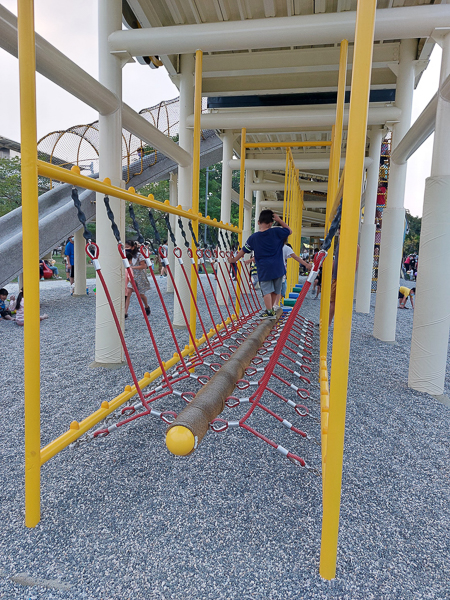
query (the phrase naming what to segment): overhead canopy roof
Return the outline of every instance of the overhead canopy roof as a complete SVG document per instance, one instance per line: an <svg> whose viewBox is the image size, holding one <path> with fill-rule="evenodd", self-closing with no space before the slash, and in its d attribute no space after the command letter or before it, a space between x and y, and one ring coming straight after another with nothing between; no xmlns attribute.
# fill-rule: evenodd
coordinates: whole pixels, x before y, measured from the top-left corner
<svg viewBox="0 0 450 600"><path fill-rule="evenodd" d="M147 48L158 55L177 86L179 69L179 54L169 52L174 47L176 52L193 51L198 48L204 50L202 92L208 99L208 107L217 113L275 111L281 106L285 110L307 109L332 107L337 89L340 40L344 37L350 40L348 59L347 91L350 87L353 53L353 30L357 0L126 0L139 25L127 22L133 28L154 28L152 40ZM435 26L450 26L450 7L442 0L378 0L371 84L371 107L391 107L395 97L401 38L417 38L416 86L427 64L434 44L431 35ZM331 125L317 126L312 120L309 126L304 125L278 129L250 127L246 141L257 142L301 140L331 140ZM136 56L137 32L120 32L109 39L112 50L125 50ZM281 156L285 150L273 149L253 151L250 157ZM320 147L295 151L296 156L325 153ZM291 24L300 27L301 35L296 36ZM239 154L239 140L237 136L235 150ZM265 171L264 176L273 181L270 172ZM200 37L210 28L210 37ZM345 152L346 132L342 148ZM275 199L273 192L267 197ZM254 28L260 32L255 36Z"/></svg>

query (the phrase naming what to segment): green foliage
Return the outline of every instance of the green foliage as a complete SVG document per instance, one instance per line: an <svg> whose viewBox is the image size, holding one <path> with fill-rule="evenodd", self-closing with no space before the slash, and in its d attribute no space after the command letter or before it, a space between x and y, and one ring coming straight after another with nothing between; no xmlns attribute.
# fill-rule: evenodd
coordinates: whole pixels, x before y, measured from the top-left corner
<svg viewBox="0 0 450 600"><path fill-rule="evenodd" d="M0 217L12 210L21 206L21 163L18 157L12 158L0 158ZM38 182L39 188L38 193L40 194L50 189L50 184L48 179L39 177Z"/></svg>
<svg viewBox="0 0 450 600"><path fill-rule="evenodd" d="M408 223L409 229L409 233L405 237L404 245L403 250L404 255L408 255L412 253L418 253L419 249L421 226L421 217L415 217L406 209L406 218Z"/></svg>
<svg viewBox="0 0 450 600"><path fill-rule="evenodd" d="M215 218L220 222L221 202L221 188L222 166L220 162L208 168L207 212L205 209L206 201L206 169L200 170L199 203L199 210L204 216L206 211L212 219ZM169 182L166 180L152 183L138 190L138 193L144 196L152 194L157 201L162 203L169 198ZM135 216L142 234L145 238L155 242L155 234L148 217L148 211L145 207L134 205ZM168 234L164 218L164 213L157 211L153 211L154 217L161 240L168 239ZM231 210L231 223L237 225L239 220L239 208L237 204L232 203ZM136 234L133 228L131 219L127 210L126 221L126 225L127 237L135 237ZM232 185L236 192L239 188L239 173L233 177ZM203 238L204 227L200 226L200 237Z"/></svg>

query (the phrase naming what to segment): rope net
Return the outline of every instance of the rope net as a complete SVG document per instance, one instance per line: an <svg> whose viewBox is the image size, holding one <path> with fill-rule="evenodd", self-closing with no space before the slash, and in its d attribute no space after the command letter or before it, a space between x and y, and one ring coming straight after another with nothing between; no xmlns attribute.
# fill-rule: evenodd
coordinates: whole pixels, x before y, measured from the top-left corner
<svg viewBox="0 0 450 600"><path fill-rule="evenodd" d="M158 361L159 375L148 389L141 388L101 268L99 246L90 241L78 200L78 193L74 188L73 197L86 240L86 252L92 261L110 306L138 398L112 413L104 421L102 427L77 439L73 446L104 437L142 417L154 416L170 427L183 405L192 402L201 388L206 385L261 323L262 300L252 283L249 266L243 261L240 269L232 270L227 259L233 255L230 249L234 242L225 230L211 231L207 238L214 241L201 249L193 236L189 236L180 218L174 231L166 214L169 235L174 245L173 252L194 305L197 324L202 334L199 340L191 327L190 316L184 308L167 253L167 246L152 247L158 253L172 283L189 337L189 344L182 348L175 332L159 281L151 266L150 251L146 244L141 243L139 250L150 274L174 347L175 364L170 369L161 357L151 319L145 309L107 197L105 203L119 253L137 298L149 337L150 345ZM316 474L320 474L320 402L311 398L310 392L313 357L314 324L299 313L303 301L326 255L324 248L316 257L313 270L305 283L291 312L285 312L271 323L270 332L244 372L244 376L236 381L234 393L226 398L224 414L211 419L209 427L210 432L223 433L232 429L242 430L266 443L292 462ZM194 294L189 272L183 261L183 251L175 242L182 239L197 282L198 298ZM276 439L277 425L293 434L294 450L289 450ZM258 412L270 417L273 426L262 432L255 416ZM323 246L329 247L340 217L339 209ZM149 210L149 220L157 233L153 212ZM227 413L232 411L239 414L232 419ZM291 412L289 418L282 415L287 411ZM162 243L156 234L157 243Z"/></svg>

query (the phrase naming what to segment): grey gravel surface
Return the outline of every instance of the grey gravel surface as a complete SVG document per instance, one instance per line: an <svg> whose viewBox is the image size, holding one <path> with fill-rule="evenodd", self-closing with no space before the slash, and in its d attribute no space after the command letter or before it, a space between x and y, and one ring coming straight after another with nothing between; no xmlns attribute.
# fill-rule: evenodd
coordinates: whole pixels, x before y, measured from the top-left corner
<svg viewBox="0 0 450 600"><path fill-rule="evenodd" d="M107 437L62 451L42 468L41 522L33 530L24 527L23 370L23 330L12 323L0 321L3 356L2 380L1 475L0 599L168 600L173 599L233 599L246 600L287 599L446 599L450 597L449 541L449 408L430 396L410 390L406 386L413 311L398 311L397 345L382 344L372 337L373 305L369 315L355 314L353 321L337 575L331 582L320 579L321 479L288 461L272 448L241 429L208 434L192 457L174 457L165 448L165 424L154 417L143 417ZM95 295L71 298L67 282L41 282L41 310L51 317L41 323L41 440L43 446L67 429L71 421L84 418L132 382L126 366L115 370L93 369ZM134 297L126 325L126 337L138 378L156 366L156 359ZM252 417L251 425L319 468L319 448L277 424L271 417L260 410ZM318 435L318 331L316 327L311 384L310 417L301 418L280 400L268 398L266 404L316 439ZM152 288L150 317L162 356L167 360L175 350ZM301 313L318 323L319 302L308 296ZM181 411L183 401L172 397L158 401L158 409ZM237 419L246 409L245 405L222 413L225 419ZM199 385L189 380L182 389L196 391ZM284 385L279 387L283 394L297 401ZM187 343L186 332L179 332L180 342Z"/></svg>

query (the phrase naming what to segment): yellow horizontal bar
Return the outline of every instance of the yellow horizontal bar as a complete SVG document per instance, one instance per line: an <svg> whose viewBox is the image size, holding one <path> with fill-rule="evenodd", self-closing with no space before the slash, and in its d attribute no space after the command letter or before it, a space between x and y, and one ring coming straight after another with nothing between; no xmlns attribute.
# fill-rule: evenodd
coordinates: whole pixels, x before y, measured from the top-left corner
<svg viewBox="0 0 450 600"><path fill-rule="evenodd" d="M41 449L40 454L40 462L41 466L100 422L131 398L137 394L136 387L127 385L123 392L110 401L104 401L99 409L79 423L75 421L71 424L70 429ZM163 374L159 367L150 373L146 373L143 379L139 383L140 388L143 389ZM171 359L164 363L165 370L169 369L180 361L178 353L175 353ZM195 350L193 345L191 344L182 351L182 356L184 357L190 354ZM196 340L196 345L201 345L206 341L205 334L200 339ZM215 333L215 329L211 329L206 336L210 339ZM224 328L224 323L216 325L218 332ZM231 322L228 317L225 322L227 324Z"/></svg>
<svg viewBox="0 0 450 600"><path fill-rule="evenodd" d="M332 141L309 141L297 142L293 141L291 142L271 142L251 143L249 142L245 144L245 148L280 148L303 147L322 147L331 146Z"/></svg>
<svg viewBox="0 0 450 600"><path fill-rule="evenodd" d="M38 160L37 163L39 175L67 183L117 198L151 208L176 215L218 228L238 233L242 232L238 227L205 217L199 213L195 214L190 210L185 210L179 207L171 206L169 200L162 203L153 199L153 195L148 198L136 193L133 188L127 190L111 185L110 181L107 177L103 182L80 174L80 169L75 165L70 171L43 161Z"/></svg>

